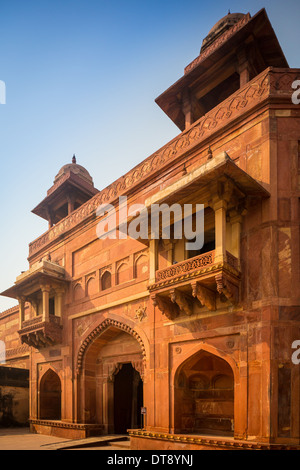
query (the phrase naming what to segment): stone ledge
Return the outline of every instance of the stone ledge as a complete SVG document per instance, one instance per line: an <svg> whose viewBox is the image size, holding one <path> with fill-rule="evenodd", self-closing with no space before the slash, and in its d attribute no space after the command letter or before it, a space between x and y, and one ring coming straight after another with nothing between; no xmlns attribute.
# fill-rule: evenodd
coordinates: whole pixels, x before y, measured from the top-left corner
<svg viewBox="0 0 300 470"><path fill-rule="evenodd" d="M131 449L134 450L188 450L269 450L300 450L300 445L292 444L274 444L256 441L240 440L228 437L219 436L174 434L162 433L140 430L128 430L131 441Z"/></svg>
<svg viewBox="0 0 300 470"><path fill-rule="evenodd" d="M30 428L31 432L35 433L40 434L50 435L58 437L64 437L70 439L83 439L89 437L103 435L103 426L98 424L69 423L61 421L48 420L36 419L29 419Z"/></svg>

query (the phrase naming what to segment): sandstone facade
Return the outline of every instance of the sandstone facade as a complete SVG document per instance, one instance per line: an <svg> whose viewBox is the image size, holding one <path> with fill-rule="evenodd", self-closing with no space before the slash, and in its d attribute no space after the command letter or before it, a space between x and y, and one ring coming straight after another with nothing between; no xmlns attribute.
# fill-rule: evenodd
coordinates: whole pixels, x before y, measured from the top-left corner
<svg viewBox="0 0 300 470"><path fill-rule="evenodd" d="M300 78L300 69L289 69L264 9L254 15L230 14L218 22L203 42L199 57L186 67L183 76L155 101L180 129L180 134L129 172L101 191L95 190L90 174L75 161L62 167L45 199L33 211L49 221L49 230L29 245L29 269L18 277L15 284L2 294L18 299L19 306L0 314L0 338L6 342L6 364L30 369L30 422L33 430L70 437L131 431L133 448L177 448L188 445L192 448L230 447L239 441L240 447L268 445L298 446L300 437L299 365L292 363L292 343L300 338L299 246L300 184L300 106L292 103L293 83ZM98 239L97 229L101 217L96 215L100 204L112 204L120 216L119 196L127 196L128 207L138 203L150 210L153 204L204 204L204 247L198 252L186 250L186 239L174 239L174 219L170 221L170 239L145 237L124 239L119 225L116 239Z"/></svg>

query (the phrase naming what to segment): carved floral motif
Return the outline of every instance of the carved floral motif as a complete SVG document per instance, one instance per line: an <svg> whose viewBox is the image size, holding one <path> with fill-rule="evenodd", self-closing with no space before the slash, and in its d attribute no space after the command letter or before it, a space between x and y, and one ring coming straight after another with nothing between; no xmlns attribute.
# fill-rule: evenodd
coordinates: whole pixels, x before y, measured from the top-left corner
<svg viewBox="0 0 300 470"><path fill-rule="evenodd" d="M141 321L146 317L146 313L147 307L145 307L139 306L139 307L136 311L135 319L139 319L137 320Z"/></svg>

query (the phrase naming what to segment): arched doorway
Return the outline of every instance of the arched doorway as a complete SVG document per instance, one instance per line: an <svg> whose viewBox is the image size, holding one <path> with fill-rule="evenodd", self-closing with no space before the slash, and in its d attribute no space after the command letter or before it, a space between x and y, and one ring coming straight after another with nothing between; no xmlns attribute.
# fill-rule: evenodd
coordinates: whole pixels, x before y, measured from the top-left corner
<svg viewBox="0 0 300 470"><path fill-rule="evenodd" d="M140 411L143 404L143 384L139 373L133 368L131 364L127 363L128 364L122 364L119 371L115 376L114 381L114 432L117 434L122 434L126 433L128 429L141 428L141 416Z"/></svg>
<svg viewBox="0 0 300 470"><path fill-rule="evenodd" d="M175 376L174 391L174 403L175 407L174 412L174 416L175 432L182 433L191 433L223 435L233 435L234 417L234 376L231 366L223 359L206 351L202 350L183 363L179 368Z"/></svg>
<svg viewBox="0 0 300 470"><path fill-rule="evenodd" d="M105 321L104 327L99 328L99 334L93 331L85 342L86 346L78 357L81 361L80 374L78 382L78 413L81 423L102 424L104 434L126 433L127 429L136 428L141 425L140 409L143 404L143 375L144 353L139 336L129 328L118 322L111 322Z"/></svg>
<svg viewBox="0 0 300 470"><path fill-rule="evenodd" d="M50 368L44 375L41 380L40 385L40 419L59 420L61 419L61 382L59 376Z"/></svg>

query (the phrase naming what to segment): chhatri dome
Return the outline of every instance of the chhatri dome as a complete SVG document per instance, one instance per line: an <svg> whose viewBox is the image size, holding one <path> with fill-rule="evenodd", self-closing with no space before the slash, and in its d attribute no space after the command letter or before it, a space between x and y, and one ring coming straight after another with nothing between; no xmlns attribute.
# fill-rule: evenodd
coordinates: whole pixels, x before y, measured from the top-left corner
<svg viewBox="0 0 300 470"><path fill-rule="evenodd" d="M73 155L72 162L63 166L55 177L53 186L47 191L47 196L32 212L48 221L50 228L61 220L69 215L83 204L94 196L99 191L94 186L93 179L87 170L82 166L77 164L75 155Z"/></svg>
<svg viewBox="0 0 300 470"><path fill-rule="evenodd" d="M242 13L230 13L230 10L227 15L220 19L211 29L208 34L204 39L202 43L201 52L202 52L216 40L220 36L227 30L229 29L241 20L246 15Z"/></svg>
<svg viewBox="0 0 300 470"><path fill-rule="evenodd" d="M67 164L62 167L56 176L54 180L54 184L55 184L65 175L72 173L76 175L84 180L89 184L93 185L94 186L93 180L91 176L87 170L82 166L77 164L75 155L73 155L72 162L72 163Z"/></svg>

